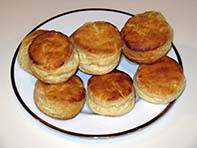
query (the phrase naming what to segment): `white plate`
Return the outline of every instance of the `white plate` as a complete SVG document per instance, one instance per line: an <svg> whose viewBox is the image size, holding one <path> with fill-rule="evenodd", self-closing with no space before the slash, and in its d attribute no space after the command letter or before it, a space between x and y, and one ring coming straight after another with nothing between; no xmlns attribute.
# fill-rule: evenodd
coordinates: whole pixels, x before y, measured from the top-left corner
<svg viewBox="0 0 197 148"><path fill-rule="evenodd" d="M12 60L11 73L11 78L14 91L18 99L23 106L32 116L40 121L44 124L52 128L65 133L77 136L85 137L102 138L117 136L128 134L148 126L165 114L172 106L174 102L164 105L156 105L146 102L142 100L137 96L137 101L135 106L133 110L129 113L125 115L118 117L111 117L103 116L92 113L86 103L81 113L76 117L72 119L68 120L57 120L49 117L39 111L35 104L33 100L33 91L36 78L21 69L17 61L18 47ZM45 21L33 29L32 31L39 29L45 29L61 31L69 36L76 29L83 24L89 21L108 21L116 25L121 31L121 29L129 17L133 16L132 14L125 12L116 10L108 9L90 8L92 9L84 9L76 10L64 13L51 18ZM138 66L138 65L128 61L124 56L122 56L120 64L117 69L127 72L132 78ZM173 45L171 50L167 55L178 61L182 67L181 59L174 45ZM78 71L77 73L82 79L84 82L86 88L87 79L91 76Z"/></svg>

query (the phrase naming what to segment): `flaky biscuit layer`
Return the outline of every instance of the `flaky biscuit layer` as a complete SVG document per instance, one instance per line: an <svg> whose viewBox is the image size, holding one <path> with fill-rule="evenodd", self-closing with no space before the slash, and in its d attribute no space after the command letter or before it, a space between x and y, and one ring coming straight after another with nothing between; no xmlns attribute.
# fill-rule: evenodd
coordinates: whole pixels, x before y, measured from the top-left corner
<svg viewBox="0 0 197 148"><path fill-rule="evenodd" d="M76 71L78 67L79 63L79 59L78 54L74 49L72 45L72 44L67 36L60 32L52 31L48 31L46 32L34 39L30 46L28 51L30 60L29 65L31 71L34 76L43 81L51 84L63 82L69 79Z"/></svg>
<svg viewBox="0 0 197 148"><path fill-rule="evenodd" d="M29 47L34 39L38 36L46 32L46 30L38 30L36 31L35 31L29 34L23 39L19 48L18 55L18 61L21 67L26 71L30 73L31 73L31 71L29 67L29 60L30 62L28 51Z"/></svg>
<svg viewBox="0 0 197 148"><path fill-rule="evenodd" d="M143 13L135 15L135 16L128 19L121 31L121 35L124 43L123 53L131 60L137 63L143 63L147 64L155 62L157 60L163 56L167 54L171 47L171 43L173 38L173 30L164 17L160 12L152 11L148 11Z"/></svg>
<svg viewBox="0 0 197 148"><path fill-rule="evenodd" d="M101 21L97 21L95 22L90 22L85 24L80 27L71 35L71 39L73 43L75 48L78 52L79 54L80 62L79 69L83 71L84 72L91 74L97 74L99 75L107 73L114 69L118 64L120 59L122 44L120 33L116 27L110 23L108 22Z"/></svg>
<svg viewBox="0 0 197 148"><path fill-rule="evenodd" d="M139 66L135 75L134 76L134 86L136 90L137 93L141 98L153 103L168 103L176 99L181 93L185 87L185 79L182 68L181 67L176 61L169 57L165 56L164 56L156 62L152 64L147 65L143 64L139 65Z"/></svg>
<svg viewBox="0 0 197 148"><path fill-rule="evenodd" d="M132 80L127 74L118 70L116 70L104 75L102 75L92 76L88 81L87 95L86 96L88 104L92 111L99 114L112 116L116 116L128 113L133 107L135 103L135 91L133 87Z"/></svg>
<svg viewBox="0 0 197 148"><path fill-rule="evenodd" d="M62 83L54 84L48 84L38 80L37 81L35 85L34 92L34 100L36 105L42 112L51 117L59 119L68 119L72 118L78 114L81 110L84 104L85 100L85 88L84 88L82 80L77 76L73 76L67 81Z"/></svg>

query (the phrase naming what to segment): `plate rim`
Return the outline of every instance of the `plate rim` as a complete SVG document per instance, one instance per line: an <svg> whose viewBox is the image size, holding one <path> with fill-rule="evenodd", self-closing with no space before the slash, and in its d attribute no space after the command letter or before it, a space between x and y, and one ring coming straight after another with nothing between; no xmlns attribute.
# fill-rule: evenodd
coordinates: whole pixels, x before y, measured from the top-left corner
<svg viewBox="0 0 197 148"><path fill-rule="evenodd" d="M12 58L11 64L10 75L12 87L16 96L18 100L25 109L29 114L40 122L49 127L57 131L70 135L79 137L90 138L96 138L94 139L103 138L110 138L125 135L131 134L132 133L143 129L149 125L150 125L159 119L161 119L162 116L167 113L176 101L176 100L173 101L169 103L168 104L162 111L153 118L142 124L136 127L126 130L120 131L122 132L117 132L106 134L88 134L76 132L68 131L70 130L63 129L48 122L37 115L27 106L20 95L16 85L14 72L15 65L17 58L18 53L21 42L20 42ZM43 25L50 21L60 17L66 15L73 13L79 12L90 11L102 11L113 12L123 14L130 16L134 16L134 15L128 12L120 10L115 9L103 8L85 8L81 9L77 9L69 11L67 11L49 18L42 22L31 30L27 35L34 31ZM174 51L177 58L178 62L183 69L183 66L181 58L179 53L173 42L172 43L172 48Z"/></svg>

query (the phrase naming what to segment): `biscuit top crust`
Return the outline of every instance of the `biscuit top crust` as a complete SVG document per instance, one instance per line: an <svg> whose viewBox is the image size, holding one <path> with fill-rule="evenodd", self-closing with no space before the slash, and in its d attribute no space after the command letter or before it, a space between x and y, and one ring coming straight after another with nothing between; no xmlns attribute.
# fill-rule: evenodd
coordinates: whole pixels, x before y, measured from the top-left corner
<svg viewBox="0 0 197 148"><path fill-rule="evenodd" d="M120 51L122 46L122 42L119 30L112 24L108 22L101 21L98 21L94 22L90 22L83 25L76 30L71 36L75 44L79 49L89 53L92 54L112 54L115 52Z"/></svg>
<svg viewBox="0 0 197 148"><path fill-rule="evenodd" d="M60 67L61 66L66 62L69 60L72 55L72 45L68 37L65 35L59 32L53 31L48 31L44 33L35 38L31 44L28 51L29 53L30 58L34 64L36 64L42 68L42 69L49 70L53 70Z"/></svg>
<svg viewBox="0 0 197 148"><path fill-rule="evenodd" d="M72 103L79 102L85 99L85 89L82 81L79 77L75 75L76 76L71 77L68 81L62 83L54 84L49 84L42 82L39 79L36 83L36 86L35 86L38 90L42 91L42 93L45 97L46 98L51 101L57 102L57 103L61 102L64 104L68 103Z"/></svg>
<svg viewBox="0 0 197 148"><path fill-rule="evenodd" d="M38 30L32 32L25 37L22 42L24 44L25 41L25 46L29 46L34 39L38 36L48 31L46 30L40 30L42 29Z"/></svg>
<svg viewBox="0 0 197 148"><path fill-rule="evenodd" d="M121 35L124 42L128 48L133 50L140 51L146 51L156 49L161 46L165 44L167 42L172 40L172 29L165 19L163 15L159 12L153 11L149 11L142 13L128 19L121 32Z"/></svg>
<svg viewBox="0 0 197 148"><path fill-rule="evenodd" d="M133 89L133 82L129 75L123 72L116 70L115 70L111 72L103 75L95 75L91 77L88 81L88 88L90 96L94 96L93 97L95 100L103 103L121 101L119 100L125 99L132 93Z"/></svg>
<svg viewBox="0 0 197 148"><path fill-rule="evenodd" d="M153 95L154 96L158 96L161 98L167 98L176 93L182 85L184 78L183 71L180 65L174 60L169 57L165 56L164 56L156 62L148 65L144 64L139 65L135 78L137 82L139 88L143 90L143 91Z"/></svg>

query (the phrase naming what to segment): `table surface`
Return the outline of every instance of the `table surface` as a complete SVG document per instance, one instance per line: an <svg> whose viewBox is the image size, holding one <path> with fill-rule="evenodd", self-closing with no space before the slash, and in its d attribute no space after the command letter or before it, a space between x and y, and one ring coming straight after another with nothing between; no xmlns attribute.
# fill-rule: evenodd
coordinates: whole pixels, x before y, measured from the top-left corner
<svg viewBox="0 0 197 148"><path fill-rule="evenodd" d="M160 0L121 0L120 3L113 0L72 0L74 1L62 0L50 1L44 0L40 1L36 0L0 0L0 48L1 52L0 57L0 101L0 147L3 148L44 147L51 148L56 147L60 148L67 147L121 147L131 147L138 148L157 147L164 148L168 147L189 148L197 147L197 110L196 106L197 102L197 91L194 89L197 88L197 70L195 65L197 62L197 45L196 41L197 37L197 21L196 17L197 11L197 1L193 0L173 0L175 1L168 0L164 1ZM82 8L107 8L125 11L135 14L143 12L147 10L156 10L162 12L163 14L174 29L174 43L177 47L183 63L184 71L187 81L187 85L185 90L181 96L176 102L170 111L158 121L143 130L124 136L108 139L93 139L79 138L58 132L47 127L36 120L26 111L17 99L12 87L10 76L10 68L12 59L16 48L24 36L38 24L51 17L64 12Z"/></svg>

